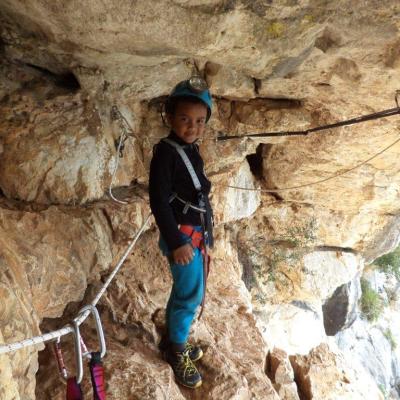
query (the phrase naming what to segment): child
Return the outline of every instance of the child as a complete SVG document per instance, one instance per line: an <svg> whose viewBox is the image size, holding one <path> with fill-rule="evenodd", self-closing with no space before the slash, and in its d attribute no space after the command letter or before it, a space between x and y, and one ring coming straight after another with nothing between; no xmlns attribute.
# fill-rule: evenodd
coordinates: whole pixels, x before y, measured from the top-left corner
<svg viewBox="0 0 400 400"><path fill-rule="evenodd" d="M211 185L204 172L204 164L199 152L196 142L203 134L205 126L211 115L212 101L210 93L204 80L197 76L179 83L170 94L165 105L166 115L171 131L168 137L161 140L155 147L150 169L149 191L151 208L160 231L160 248L169 260L173 280L173 284L166 311L166 321L167 333L160 343L160 348L165 351L166 360L171 365L178 383L194 389L202 384L202 378L193 362L199 360L203 354L202 350L198 347L190 345L187 341L191 325L198 307L204 299L206 274L203 260L207 260L206 243L212 247L212 212L208 197Z"/></svg>

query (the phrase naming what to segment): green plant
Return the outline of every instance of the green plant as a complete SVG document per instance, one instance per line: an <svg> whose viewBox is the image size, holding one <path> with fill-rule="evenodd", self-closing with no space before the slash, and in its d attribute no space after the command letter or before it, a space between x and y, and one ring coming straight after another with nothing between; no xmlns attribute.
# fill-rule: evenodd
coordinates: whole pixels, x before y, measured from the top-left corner
<svg viewBox="0 0 400 400"><path fill-rule="evenodd" d="M286 280L291 280L285 270L293 268L298 264L309 248L315 242L316 221L314 217L302 224L292 225L279 235L272 239L268 240L263 237L253 239L253 247L250 251L250 256L253 261L253 269L259 281L265 284L268 282L275 282L279 277Z"/></svg>
<svg viewBox="0 0 400 400"><path fill-rule="evenodd" d="M379 266L379 270L388 274L393 275L400 282L400 245L392 252L384 255L375 260L374 264Z"/></svg>
<svg viewBox="0 0 400 400"><path fill-rule="evenodd" d="M397 345L397 343L390 328L387 328L384 333L383 333L386 338L388 341L390 345L392 350L394 351L396 349Z"/></svg>
<svg viewBox="0 0 400 400"><path fill-rule="evenodd" d="M383 394L384 398L384 400L389 400L389 396L384 385L383 384L379 384L378 387L382 394Z"/></svg>
<svg viewBox="0 0 400 400"><path fill-rule="evenodd" d="M361 309L362 313L368 321L372 322L376 321L381 314L383 310L384 305L382 299L376 291L372 288L370 284L367 280L362 278L361 281L361 287L362 293L360 301L361 305Z"/></svg>

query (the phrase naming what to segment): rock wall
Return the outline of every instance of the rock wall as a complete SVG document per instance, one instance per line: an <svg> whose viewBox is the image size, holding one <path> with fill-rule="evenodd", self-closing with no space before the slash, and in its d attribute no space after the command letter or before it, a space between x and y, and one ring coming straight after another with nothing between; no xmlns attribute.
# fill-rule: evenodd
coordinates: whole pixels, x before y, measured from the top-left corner
<svg viewBox="0 0 400 400"><path fill-rule="evenodd" d="M69 2L38 0L4 0L0 5L0 286L3 301L0 307L0 339L7 343L60 327L69 322L81 305L90 300L148 214L146 186L153 145L168 132L160 117L160 106L174 84L196 72L205 77L214 95L214 112L200 147L213 185L212 200L215 212L217 238L205 316L194 328L193 338L207 349L200 367L205 381L200 391L192 394L176 385L169 367L161 360L157 348L170 281L168 269L157 248L157 232L153 221L100 304L108 339L109 398L137 399L327 399L384 398L373 379L343 356L328 337L327 322L340 307L338 331L349 328L354 319L358 291L352 296L351 307L339 305L339 292L356 285L366 263L397 246L400 239L398 209L400 169L397 116L305 136L216 141L217 135L303 129L395 106L394 90L400 87L399 2L304 1L190 0L158 1ZM54 372L55 365L42 345L0 356L1 399L62 399L63 388ZM116 145L124 132L128 137L116 172ZM128 205L114 204L107 195L110 188ZM94 332L84 326L84 335L94 347ZM394 389L395 381L377 379L389 391ZM228 186L243 186L254 190L242 191ZM71 366L72 353L65 356ZM274 351L277 346L289 355ZM372 157L392 144L383 154ZM352 345L358 340L349 334Z"/></svg>

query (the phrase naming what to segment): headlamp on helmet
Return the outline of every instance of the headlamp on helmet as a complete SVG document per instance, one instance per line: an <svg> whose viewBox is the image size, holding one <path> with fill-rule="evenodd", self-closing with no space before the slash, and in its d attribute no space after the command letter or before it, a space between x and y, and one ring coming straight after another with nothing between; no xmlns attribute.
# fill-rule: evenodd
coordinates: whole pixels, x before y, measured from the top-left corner
<svg viewBox="0 0 400 400"><path fill-rule="evenodd" d="M188 88L195 93L200 93L204 91L208 90L208 86L206 82L202 77L198 76L194 76L187 80L187 82Z"/></svg>
<svg viewBox="0 0 400 400"><path fill-rule="evenodd" d="M198 76L193 76L187 80L182 81L177 84L167 99L165 105L165 109L167 113L174 113L174 105L177 100L182 98L182 99L190 97L191 98L196 98L202 102L207 108L207 122L211 115L212 105L212 99L206 81L202 77Z"/></svg>

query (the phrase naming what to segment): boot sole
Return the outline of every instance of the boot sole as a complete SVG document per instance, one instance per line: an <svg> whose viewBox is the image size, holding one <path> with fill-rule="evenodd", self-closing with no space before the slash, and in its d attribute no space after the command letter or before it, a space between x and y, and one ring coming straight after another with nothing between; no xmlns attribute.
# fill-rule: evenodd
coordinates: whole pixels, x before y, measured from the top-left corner
<svg viewBox="0 0 400 400"><path fill-rule="evenodd" d="M201 386L202 384L202 380L201 380L194 385L191 386L179 380L175 377L176 382L181 385L187 388L191 389L195 389Z"/></svg>

